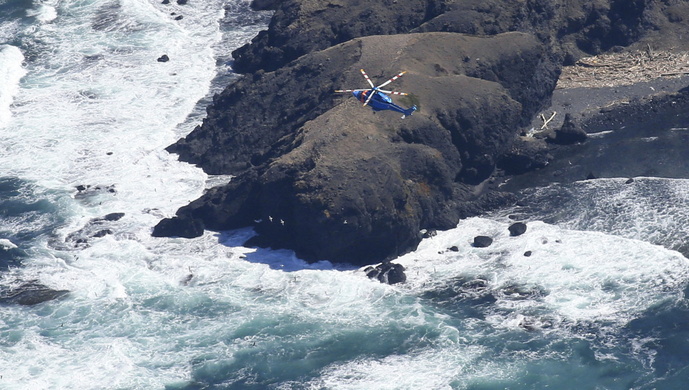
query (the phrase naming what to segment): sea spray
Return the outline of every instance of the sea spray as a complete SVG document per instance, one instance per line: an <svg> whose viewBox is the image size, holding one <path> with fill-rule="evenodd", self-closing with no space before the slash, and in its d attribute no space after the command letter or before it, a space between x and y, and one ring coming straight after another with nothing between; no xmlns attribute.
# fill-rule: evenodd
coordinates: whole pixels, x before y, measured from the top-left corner
<svg viewBox="0 0 689 390"><path fill-rule="evenodd" d="M0 45L0 128L5 127L11 118L11 106L13 102L14 96L18 93L20 80L27 73L22 66L24 57L19 48L9 45Z"/></svg>

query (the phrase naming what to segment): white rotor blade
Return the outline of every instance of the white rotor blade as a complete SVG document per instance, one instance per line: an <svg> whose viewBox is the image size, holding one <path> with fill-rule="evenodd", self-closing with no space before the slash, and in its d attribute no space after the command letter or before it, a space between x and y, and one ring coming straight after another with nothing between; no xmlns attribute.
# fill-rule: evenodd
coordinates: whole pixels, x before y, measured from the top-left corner
<svg viewBox="0 0 689 390"><path fill-rule="evenodd" d="M398 78L405 74L406 72L407 71L403 71L390 79L384 83L378 86L377 88L380 88L385 86L394 81Z"/></svg>
<svg viewBox="0 0 689 390"><path fill-rule="evenodd" d="M365 91L369 89L348 89L346 90L336 90L333 92L340 93L350 92L361 91Z"/></svg>
<svg viewBox="0 0 689 390"><path fill-rule="evenodd" d="M383 90L379 90L379 91L387 94L400 95L409 95L408 93L392 91Z"/></svg>
<svg viewBox="0 0 689 390"><path fill-rule="evenodd" d="M365 69L360 69L361 72L366 80L370 85L373 88L375 88L374 84L372 82L369 77L364 70Z"/></svg>
<svg viewBox="0 0 689 390"><path fill-rule="evenodd" d="M372 98L373 96L373 95L377 92L373 89L370 94L366 100L364 104L364 106L368 105L368 104Z"/></svg>

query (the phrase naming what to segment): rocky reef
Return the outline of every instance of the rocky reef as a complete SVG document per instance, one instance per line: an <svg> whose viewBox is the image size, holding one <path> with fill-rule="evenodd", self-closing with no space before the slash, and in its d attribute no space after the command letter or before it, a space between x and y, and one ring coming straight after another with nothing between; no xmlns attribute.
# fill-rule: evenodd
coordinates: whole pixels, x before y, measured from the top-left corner
<svg viewBox="0 0 689 390"><path fill-rule="evenodd" d="M639 45L671 46L681 41L684 17L689 14L687 4L647 0L560 1L554 0L444 0L262 0L254 0L253 8L275 10L268 30L260 33L251 43L233 52L235 70L246 75L216 96L202 125L167 149L210 173L235 175L228 184L214 188L155 227L154 236L195 236L204 229L225 230L253 225L258 235L247 244L294 249L299 257L309 260L328 260L362 265L377 263L414 249L421 239L420 230L453 228L458 220L513 201L515 195L491 189L485 183L497 170L513 175L544 166L549 160L548 145L585 140L579 125L568 120L566 128L549 140L519 137L540 110L548 106L562 66L587 55ZM335 89L366 87L359 70L363 68L379 83L400 71L408 71L393 87L413 93L398 100L401 105L418 105L419 111L403 120L393 111L373 112L354 99L332 93Z"/></svg>

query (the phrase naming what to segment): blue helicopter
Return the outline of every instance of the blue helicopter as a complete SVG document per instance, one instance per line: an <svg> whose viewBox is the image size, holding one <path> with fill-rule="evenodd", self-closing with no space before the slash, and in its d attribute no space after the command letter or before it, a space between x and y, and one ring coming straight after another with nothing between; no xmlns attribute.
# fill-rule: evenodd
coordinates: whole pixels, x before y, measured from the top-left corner
<svg viewBox="0 0 689 390"><path fill-rule="evenodd" d="M373 111L392 110L403 114L402 119L416 111L418 109L415 105L408 109L402 107L393 103L391 99L387 94L400 95L408 95L407 93L384 90L380 89L380 88L384 87L399 78L406 72L402 72L391 78L378 86L375 86L363 69L360 69L362 74L371 87L370 89L359 89L337 90L334 92L339 93L345 93L350 92L365 106L370 106Z"/></svg>

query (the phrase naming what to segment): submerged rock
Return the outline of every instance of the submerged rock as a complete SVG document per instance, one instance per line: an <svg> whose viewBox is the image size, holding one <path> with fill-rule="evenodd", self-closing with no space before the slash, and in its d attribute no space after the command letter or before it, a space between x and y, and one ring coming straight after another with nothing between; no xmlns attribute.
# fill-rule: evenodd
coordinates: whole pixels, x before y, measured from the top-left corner
<svg viewBox="0 0 689 390"><path fill-rule="evenodd" d="M104 216L105 217L91 219L84 227L67 235L65 239L66 248L61 248L60 245L54 245L61 249L65 249L84 248L89 246L92 239L97 238L101 238L114 233L112 223L121 219L126 214L122 213L111 213Z"/></svg>
<svg viewBox="0 0 689 390"><path fill-rule="evenodd" d="M59 298L69 293L67 290L55 290L48 287L37 282L34 281L30 282L26 282L18 287L9 289L4 291L0 291L0 304L34 305Z"/></svg>

